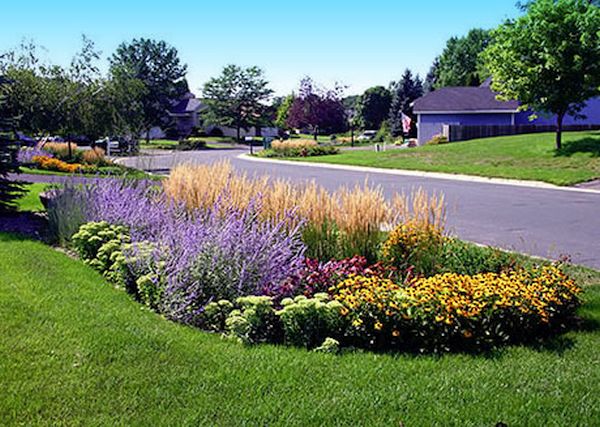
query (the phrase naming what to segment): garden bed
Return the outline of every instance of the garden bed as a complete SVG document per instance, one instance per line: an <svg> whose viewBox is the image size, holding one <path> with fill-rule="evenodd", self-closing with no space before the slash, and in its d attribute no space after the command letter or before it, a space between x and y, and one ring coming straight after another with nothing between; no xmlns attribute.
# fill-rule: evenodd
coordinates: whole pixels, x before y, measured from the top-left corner
<svg viewBox="0 0 600 427"><path fill-rule="evenodd" d="M223 163L210 166L179 166L160 187L153 183L106 180L57 189L49 206L49 218L56 240L75 249L83 260L146 306L176 321L215 331L249 344L280 343L335 353L351 347L408 352L483 352L512 343L530 343L560 334L575 324L574 312L580 305L580 287L565 273L563 265L540 265L503 251L466 244L446 234L444 197L418 192L385 200L380 189L363 186L330 193L312 183L297 187L285 181L240 175Z"/></svg>

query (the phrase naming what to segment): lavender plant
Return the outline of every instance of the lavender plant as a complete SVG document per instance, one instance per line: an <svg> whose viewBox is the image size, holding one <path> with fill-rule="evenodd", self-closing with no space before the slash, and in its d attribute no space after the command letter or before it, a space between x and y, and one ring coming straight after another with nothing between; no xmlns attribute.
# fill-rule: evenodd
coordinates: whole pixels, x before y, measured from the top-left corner
<svg viewBox="0 0 600 427"><path fill-rule="evenodd" d="M222 205L229 206L228 201L221 197L212 207L190 209L168 198L156 183L142 181L128 182L115 179L95 179L79 185L69 184L56 192L52 207L54 217L77 205L77 223L105 221L110 224L121 225L129 230L132 245L151 245L153 268L146 266L143 271L153 270L153 281L165 287L159 291L161 298L156 304L158 310L172 318L193 324L207 303L224 298L233 299L245 295L260 295L272 292L290 275L301 269L305 247L300 238L301 221L295 221L299 226L289 228L289 217L293 212L280 219L264 220L258 218L260 199L255 199L242 211L231 208L223 209ZM139 274L140 269L136 262L121 262ZM135 251L125 250L122 256L136 258ZM158 271L163 277L155 277Z"/></svg>

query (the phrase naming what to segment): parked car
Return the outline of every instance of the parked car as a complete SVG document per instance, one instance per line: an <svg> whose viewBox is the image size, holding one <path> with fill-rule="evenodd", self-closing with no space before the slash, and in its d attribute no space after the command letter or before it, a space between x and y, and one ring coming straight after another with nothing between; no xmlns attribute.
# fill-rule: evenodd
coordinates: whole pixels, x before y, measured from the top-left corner
<svg viewBox="0 0 600 427"><path fill-rule="evenodd" d="M365 130L358 136L357 140L360 141L366 141L374 139L377 133L377 131L375 130Z"/></svg>

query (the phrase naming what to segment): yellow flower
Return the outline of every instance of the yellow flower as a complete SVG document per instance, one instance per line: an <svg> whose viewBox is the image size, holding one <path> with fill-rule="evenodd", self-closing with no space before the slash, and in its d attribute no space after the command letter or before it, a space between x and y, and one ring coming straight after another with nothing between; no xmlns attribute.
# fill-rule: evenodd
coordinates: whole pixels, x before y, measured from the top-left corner
<svg viewBox="0 0 600 427"><path fill-rule="evenodd" d="M382 323L378 321L379 322L376 322L374 326L375 330L379 331L380 330L383 328L383 324Z"/></svg>

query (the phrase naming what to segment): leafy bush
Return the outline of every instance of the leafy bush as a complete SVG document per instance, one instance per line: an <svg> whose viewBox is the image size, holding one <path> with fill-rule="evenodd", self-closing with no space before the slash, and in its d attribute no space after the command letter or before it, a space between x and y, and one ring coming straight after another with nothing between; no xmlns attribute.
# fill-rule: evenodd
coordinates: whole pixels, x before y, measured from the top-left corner
<svg viewBox="0 0 600 427"><path fill-rule="evenodd" d="M85 224L80 227L78 232L73 235L71 241L74 248L82 259L87 262L97 259L103 246L108 243L113 242L121 243L129 240L127 228L117 225L110 224L104 220L99 222L90 222ZM108 248L103 251L107 252Z"/></svg>
<svg viewBox="0 0 600 427"><path fill-rule="evenodd" d="M234 305L228 300L223 299L216 302L212 302L206 305L201 316L201 324L205 329L217 332L224 332L226 328L226 320L234 309Z"/></svg>
<svg viewBox="0 0 600 427"><path fill-rule="evenodd" d="M555 265L497 274L489 273L470 276L450 273L415 280L408 285L402 286L385 279L355 276L337 285L332 291L334 298L343 304L352 326L349 335L360 345L378 348L391 347L415 351L479 350L510 342L521 342L529 340L558 327L562 327L573 314L580 303L578 296L582 290Z"/></svg>
<svg viewBox="0 0 600 427"><path fill-rule="evenodd" d="M444 249L445 239L443 234L443 230L433 224L422 221L413 220L401 224L391 231L382 248L382 257L400 272L419 275L428 275L436 272Z"/></svg>
<svg viewBox="0 0 600 427"><path fill-rule="evenodd" d="M283 328L284 344L308 348L313 348L319 345L328 337L342 337L345 327L345 322L341 312L343 305L336 301L330 301L328 295L323 293L316 293L313 298L307 298L303 296L298 296L293 299L287 298L282 301L283 308L276 313L280 317Z"/></svg>
<svg viewBox="0 0 600 427"><path fill-rule="evenodd" d="M316 141L312 140L296 139L292 139L284 141L273 141L270 149L261 151L258 155L262 157L303 157L334 154L337 154L339 151L336 147L328 145L318 145Z"/></svg>
<svg viewBox="0 0 600 427"><path fill-rule="evenodd" d="M372 142L381 143L391 141L393 140L393 136L392 136L388 121L384 120L382 123L375 136L373 137Z"/></svg>
<svg viewBox="0 0 600 427"><path fill-rule="evenodd" d="M490 272L495 273L501 273L521 268L523 263L520 257L514 254L495 248L480 246L453 238L446 238L439 261L439 266L437 273L448 273L467 274L471 275Z"/></svg>
<svg viewBox="0 0 600 427"><path fill-rule="evenodd" d="M269 343L281 342L281 326L279 318L274 310L272 301L269 297L263 296L247 296L236 299L236 303L242 308L231 311L226 320L226 329L229 336L237 338L241 342L246 344Z"/></svg>
<svg viewBox="0 0 600 427"><path fill-rule="evenodd" d="M177 145L177 149L185 151L190 150L197 150L201 149L206 148L206 141L202 139L198 138L191 137L182 141Z"/></svg>
<svg viewBox="0 0 600 427"><path fill-rule="evenodd" d="M449 142L447 137L443 135L439 134L435 135L431 138L431 139L426 142L426 145L434 145L445 144Z"/></svg>

